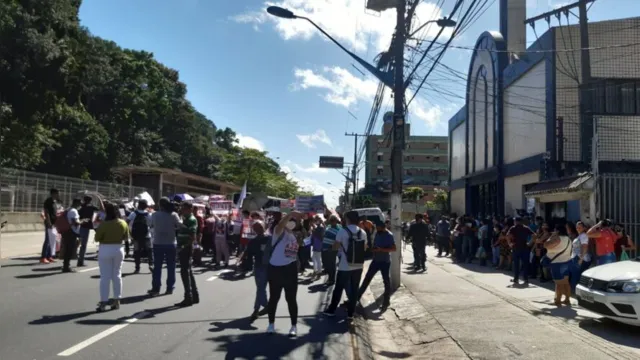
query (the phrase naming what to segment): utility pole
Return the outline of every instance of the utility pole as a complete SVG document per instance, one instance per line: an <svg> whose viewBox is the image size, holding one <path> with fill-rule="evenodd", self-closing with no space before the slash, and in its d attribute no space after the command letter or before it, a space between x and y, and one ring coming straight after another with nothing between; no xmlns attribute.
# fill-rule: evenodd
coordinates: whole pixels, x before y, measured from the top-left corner
<svg viewBox="0 0 640 360"><path fill-rule="evenodd" d="M390 202L391 208L391 224L395 239L395 243L399 245L402 243L401 219L402 211L402 168L403 153L405 146L405 115L404 102L405 98L404 75L404 51L406 32L406 0L398 0L396 9L397 13L397 21L394 39L392 46L392 57L394 60L394 110L392 134L393 136L393 145L391 159L392 187ZM398 289L400 285L401 265L402 256L401 251L392 252L391 272L390 270L392 291Z"/></svg>
<svg viewBox="0 0 640 360"><path fill-rule="evenodd" d="M343 210L347 210L347 208L351 209L351 206L349 206L349 188L350 183L348 173L349 175L349 168L347 168L347 175L343 174L344 177L345 175L345 188L344 197L345 209Z"/></svg>
<svg viewBox="0 0 640 360"><path fill-rule="evenodd" d="M352 133L346 133L345 131L345 136L350 136L354 137L354 156L352 172L351 178L353 185L353 194L352 198L354 203L357 195L357 174L358 170L357 161L357 155L358 137L365 137L366 139L366 135L362 134Z"/></svg>

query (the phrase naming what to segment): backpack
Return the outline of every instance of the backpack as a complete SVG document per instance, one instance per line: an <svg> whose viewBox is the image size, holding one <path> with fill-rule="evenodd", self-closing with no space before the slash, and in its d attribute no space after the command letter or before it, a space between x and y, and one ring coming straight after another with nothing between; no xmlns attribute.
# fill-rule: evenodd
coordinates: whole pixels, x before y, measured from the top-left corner
<svg viewBox="0 0 640 360"><path fill-rule="evenodd" d="M71 226L67 218L68 212L68 210L66 210L61 213L58 214L55 220L54 226L59 234L62 234L70 230L71 230Z"/></svg>
<svg viewBox="0 0 640 360"><path fill-rule="evenodd" d="M346 256L348 264L364 264L365 260L365 253L366 241L361 239L360 240L361 229L358 229L357 238L354 235L346 226L345 229L349 235L349 243L347 248L345 250L344 245L341 245Z"/></svg>
<svg viewBox="0 0 640 360"><path fill-rule="evenodd" d="M144 239L148 236L149 232L149 227L147 222L147 218L146 214L136 212L136 215L133 221L131 230L131 234L134 239Z"/></svg>

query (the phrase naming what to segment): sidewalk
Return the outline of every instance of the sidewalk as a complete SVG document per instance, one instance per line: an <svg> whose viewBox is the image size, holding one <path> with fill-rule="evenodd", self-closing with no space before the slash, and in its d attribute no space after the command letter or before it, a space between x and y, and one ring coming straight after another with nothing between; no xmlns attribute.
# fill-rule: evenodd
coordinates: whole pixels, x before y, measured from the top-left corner
<svg viewBox="0 0 640 360"><path fill-rule="evenodd" d="M0 258L9 258L36 255L40 256L44 239L44 230L41 232L29 232L7 233L3 232L0 236ZM87 247L87 251L92 251L97 248L97 244L93 240L94 231L91 231Z"/></svg>
<svg viewBox="0 0 640 360"><path fill-rule="evenodd" d="M476 265L460 266L452 263L449 258L436 258L434 248L428 248L429 264L427 273L413 273L403 264L403 287L392 296L392 305L383 315L371 304L374 298L381 295L383 288L380 276L376 276L362 301L367 319L368 340L371 345L374 358L448 359L590 359L640 359L640 338L636 329L608 321L577 306L557 308L552 304L553 291L533 284L528 289L514 288L510 284L511 275ZM406 259L412 259L412 254L407 251L402 255Z"/></svg>

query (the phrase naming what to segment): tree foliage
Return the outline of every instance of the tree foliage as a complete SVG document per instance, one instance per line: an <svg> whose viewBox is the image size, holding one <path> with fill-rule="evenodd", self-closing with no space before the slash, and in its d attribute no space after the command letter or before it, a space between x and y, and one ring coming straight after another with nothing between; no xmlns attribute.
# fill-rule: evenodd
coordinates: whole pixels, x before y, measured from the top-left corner
<svg viewBox="0 0 640 360"><path fill-rule="evenodd" d="M261 151L237 148L236 134L230 129L217 129L213 123L195 109L185 97L187 88L179 79L178 72L161 64L148 52L123 49L113 42L92 35L87 29L80 26L78 15L81 0L2 0L0 4L0 141L0 166L40 171L54 174L102 180L111 178L110 168L124 165L165 167L209 177L215 177L241 185L248 175L249 188L254 191L269 191L278 196L295 194L299 190L296 183L287 179L277 164Z"/></svg>
<svg viewBox="0 0 640 360"><path fill-rule="evenodd" d="M408 187L403 190L402 197L403 195L403 200L410 202L416 202L421 199L424 195L424 191L422 188L418 187Z"/></svg>

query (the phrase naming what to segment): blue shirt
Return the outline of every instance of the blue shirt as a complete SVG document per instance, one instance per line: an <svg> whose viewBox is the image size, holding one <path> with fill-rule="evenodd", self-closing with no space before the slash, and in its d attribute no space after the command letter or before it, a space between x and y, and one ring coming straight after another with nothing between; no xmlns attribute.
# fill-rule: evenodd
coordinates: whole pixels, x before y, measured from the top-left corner
<svg viewBox="0 0 640 360"><path fill-rule="evenodd" d="M382 232L377 232L373 243L373 247L376 248L390 249L394 246L395 242L393 235L390 231L387 230ZM390 253L386 252L374 252L372 261L381 262L390 262L391 257Z"/></svg>

